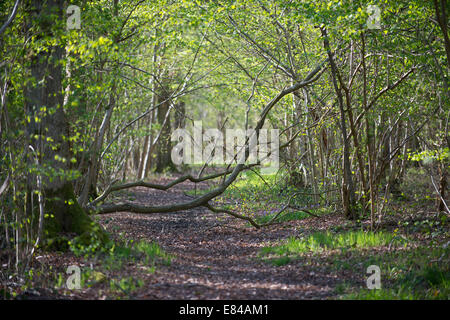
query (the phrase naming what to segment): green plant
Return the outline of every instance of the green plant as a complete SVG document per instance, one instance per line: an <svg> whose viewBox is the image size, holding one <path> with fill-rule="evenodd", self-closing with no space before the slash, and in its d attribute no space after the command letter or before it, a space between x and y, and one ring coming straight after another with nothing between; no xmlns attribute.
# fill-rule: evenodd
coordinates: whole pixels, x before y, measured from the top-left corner
<svg viewBox="0 0 450 320"><path fill-rule="evenodd" d="M140 279L136 279L130 276L130 277L120 279L119 281L111 279L110 282L110 287L111 291L118 293L118 292L126 294L128 296L140 288L144 287L144 281Z"/></svg>
<svg viewBox="0 0 450 320"><path fill-rule="evenodd" d="M271 247L265 247L261 250L261 254L264 255L272 254L281 255L299 254L312 251L313 252L321 252L325 250L331 250L341 248L364 248L387 245L393 240L393 235L385 232L348 231L348 232L337 234L328 231L326 232L317 232L312 234L305 238L300 238L300 239L292 237L283 243L279 245Z"/></svg>
<svg viewBox="0 0 450 320"><path fill-rule="evenodd" d="M366 267L372 264L379 265L382 270L382 288L375 290L369 290L365 288L360 288L342 297L345 299L448 299L450 296L450 270L448 266L448 248L437 247L433 248L425 247L419 247L406 250L388 252L371 256L354 255L349 261L351 265L356 265L359 261L364 261L363 265ZM360 272L365 272L362 268Z"/></svg>
<svg viewBox="0 0 450 320"><path fill-rule="evenodd" d="M148 264L157 260L159 260L166 265L170 265L173 257L165 252L157 243L153 242L150 243L145 241L140 241L134 244L134 248L137 252L143 255L144 261Z"/></svg>

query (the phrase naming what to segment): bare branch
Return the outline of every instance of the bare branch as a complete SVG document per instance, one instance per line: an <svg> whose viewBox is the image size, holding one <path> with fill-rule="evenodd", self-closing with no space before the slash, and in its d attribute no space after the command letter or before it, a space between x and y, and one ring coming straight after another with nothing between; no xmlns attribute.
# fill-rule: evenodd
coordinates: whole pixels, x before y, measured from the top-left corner
<svg viewBox="0 0 450 320"><path fill-rule="evenodd" d="M6 22L4 23L0 29L0 34L1 36L12 21L13 21L17 13L18 5L19 7L20 0L16 0L15 4L13 8L13 10L10 16Z"/></svg>

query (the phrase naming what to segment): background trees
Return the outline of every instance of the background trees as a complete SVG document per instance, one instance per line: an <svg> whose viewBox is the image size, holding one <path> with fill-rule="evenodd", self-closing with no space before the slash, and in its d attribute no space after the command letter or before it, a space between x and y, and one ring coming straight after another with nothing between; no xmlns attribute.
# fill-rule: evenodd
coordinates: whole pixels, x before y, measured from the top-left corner
<svg viewBox="0 0 450 320"><path fill-rule="evenodd" d="M428 194L436 198L436 211L449 213L447 175L449 156L448 120L449 116L448 67L448 5L443 1L304 1L213 1L205 3L186 1L105 1L70 1L81 9L81 29L67 30L67 3L60 1L6 1L0 4L3 26L1 30L0 188L2 226L1 247L14 250L17 267L33 250L42 231L48 240L63 231L80 234L98 232L85 211L111 212L127 210L146 213L204 206L217 211L209 202L224 191L249 166L239 165L217 169L218 173L196 170L178 180L200 181L224 177L212 191L187 203L140 207L130 204L101 204L111 192L138 185L165 190L174 184L162 186L146 182L151 172L182 171L170 162L170 133L177 127L191 127L194 121L202 119L204 127L231 128L279 128L281 143L279 181L313 194L316 205L328 206L332 203L350 219L370 219L372 228L382 221L391 198L405 193L405 183L413 174L411 168L423 167L418 179L428 179ZM380 8L380 28L368 28L374 12L367 9L374 4ZM252 220L239 213L225 210L236 217Z"/></svg>

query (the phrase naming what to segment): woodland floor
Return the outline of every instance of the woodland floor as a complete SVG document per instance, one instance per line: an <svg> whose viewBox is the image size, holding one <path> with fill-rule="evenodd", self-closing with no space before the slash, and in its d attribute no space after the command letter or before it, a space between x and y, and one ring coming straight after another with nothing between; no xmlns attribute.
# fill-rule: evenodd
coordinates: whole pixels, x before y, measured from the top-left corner
<svg viewBox="0 0 450 320"><path fill-rule="evenodd" d="M246 222L220 214L215 214L203 208L173 213L144 215L128 213L119 213L102 215L96 218L115 240L156 242L163 250L173 257L169 263L157 263L153 268L131 261L120 263L117 268L105 267L104 260L93 257L76 257L72 252L56 253L43 253L36 259L35 266L42 265L42 273L48 272L48 266L53 266L53 275L62 274L66 279L65 270L68 265L76 264L83 270L89 269L101 272L102 277L79 290L55 289L54 280L23 292L21 297L27 299L115 299L119 298L126 299L335 299L339 297L339 287L345 284L357 288L365 286L366 273L361 267L339 268L334 264L338 261L331 255L306 255L287 264L277 266L261 259L260 254L261 248L293 236L306 235L318 231L324 231L337 226L347 225L345 219L338 213L326 214L319 219L314 217L284 223L259 230L249 226ZM113 200L132 200L137 203L157 205L189 200L189 196L185 195L184 191L192 189L192 183L183 183L166 192L137 187ZM125 289L111 290L111 279L123 279L140 280L139 284L132 285L128 283ZM371 248L379 252L389 250L386 248ZM371 255L371 251L365 251L366 257ZM160 179L161 184L169 180Z"/></svg>
<svg viewBox="0 0 450 320"><path fill-rule="evenodd" d="M176 213L149 215L126 214L103 216L100 221L112 220L105 225L108 231L114 226L119 226L118 232L124 232L127 238L154 240L169 253L176 257L169 266L161 267L148 279L145 290L137 295L138 298L171 299L293 299L324 298L333 296L333 289L337 282L338 275L321 272L316 266L305 266L300 263L276 267L258 259L260 248L270 242L296 235L297 229L293 224L259 230L246 226L244 222L231 218L219 216L204 209L196 209ZM180 189L166 193L137 188L135 192L137 202L161 204L171 201L187 201L187 197L182 194ZM318 229L317 221L312 218L302 222L299 226ZM334 223L338 216L329 216L326 223L321 223L320 228L325 228L327 223Z"/></svg>

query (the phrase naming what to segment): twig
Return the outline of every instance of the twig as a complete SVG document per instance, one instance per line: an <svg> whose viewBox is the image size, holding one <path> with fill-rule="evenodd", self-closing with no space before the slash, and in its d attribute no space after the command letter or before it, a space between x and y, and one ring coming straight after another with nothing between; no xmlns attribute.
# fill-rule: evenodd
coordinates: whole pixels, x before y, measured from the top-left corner
<svg viewBox="0 0 450 320"><path fill-rule="evenodd" d="M255 220L250 217L246 216L233 212L233 211L222 208L216 208L207 203L207 204L203 205L210 210L216 213L225 213L234 217L248 221L251 225L258 229L260 229L262 225L258 224Z"/></svg>

